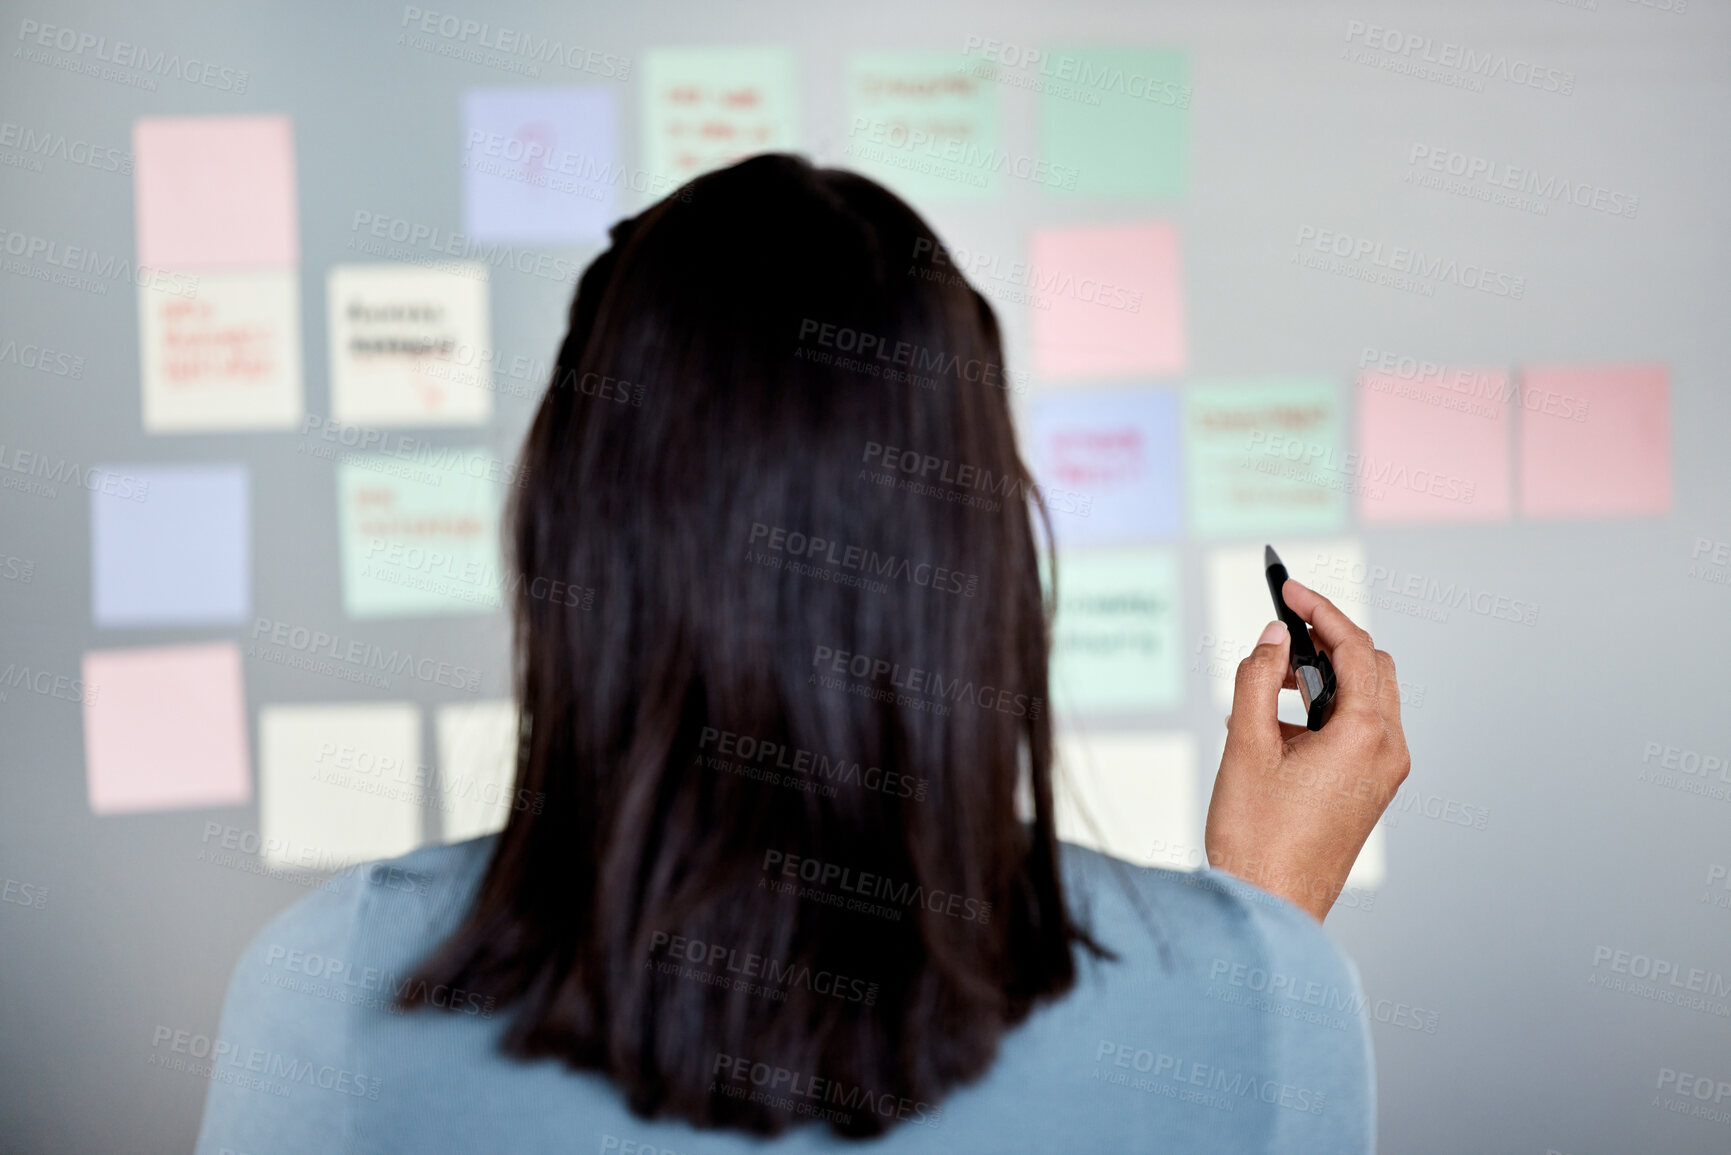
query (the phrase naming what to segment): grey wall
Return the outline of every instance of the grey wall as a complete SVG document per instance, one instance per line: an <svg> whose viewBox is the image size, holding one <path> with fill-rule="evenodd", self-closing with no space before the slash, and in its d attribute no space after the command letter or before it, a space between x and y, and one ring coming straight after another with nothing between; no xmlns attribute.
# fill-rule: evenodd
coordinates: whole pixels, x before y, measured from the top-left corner
<svg viewBox="0 0 1731 1155"><path fill-rule="evenodd" d="M1702 1152L1731 1150L1731 1123L1672 1115L1655 1083L1662 1068L1731 1080L1731 998L1697 1009L1588 985L1601 946L1731 976L1731 891L1707 887L1711 867L1731 865L1731 802L1637 780L1648 743L1731 754L1724 685L1731 640L1731 587L1688 575L1696 539L1731 541L1726 190L1731 187L1731 6L1693 0L1681 12L1632 1L1479 0L1469 3L886 3L814 13L810 4L486 5L468 11L633 57L660 43L788 43L799 51L806 142L835 141L845 128L841 75L854 50L960 46L970 34L1026 43L1124 40L1187 47L1194 75L1190 193L1172 205L1060 209L1023 184L982 208L932 206L929 217L957 245L1014 254L1037 223L1166 217L1181 227L1194 378L1314 373L1349 383L1364 346L1465 363L1659 361L1671 366L1675 510L1665 518L1359 530L1374 561L1538 603L1535 629L1457 613L1442 623L1382 614L1376 640L1426 692L1407 720L1415 787L1489 812L1483 831L1409 814L1389 835L1389 875L1370 909L1337 909L1328 926L1360 965L1370 997L1435 1013L1435 1032L1375 1024L1383 1149L1396 1152ZM0 903L0 1148L20 1152L171 1152L191 1147L206 1084L147 1066L158 1024L214 1033L227 973L242 943L305 888L201 860L207 821L257 829L256 807L97 818L86 807L79 707L16 689L0 705L0 875L47 892L42 907ZM513 83L509 75L397 46L400 6L62 2L5 8L0 118L128 150L138 115L251 111L291 114L296 132L307 410L326 413L324 283L361 208L460 228L458 103L465 87ZM37 342L85 359L77 381L0 363L0 441L82 461L246 461L252 469L254 612L480 666L485 697L509 691L501 616L347 623L340 600L333 472L297 452L298 433L145 436L140 427L136 299L127 285L100 296L0 273L0 339ZM242 629L98 630L90 614L88 495L66 487L53 499L0 490L0 554L33 563L32 581L0 580L0 660L75 676L86 649L240 636ZM1296 230L1306 223L1480 260L1528 278L1522 301L1454 291L1422 298L1289 265ZM1635 220L1582 210L1537 216L1403 184L1409 150L1419 141L1554 170L1641 197ZM129 256L134 252L131 178L51 162L40 172L0 168L0 224ZM36 19L203 56L252 73L242 97L167 80L153 93L32 63L14 55L21 19ZM1375 22L1539 60L1576 74L1572 96L1496 84L1466 92L1341 58L1350 20ZM565 288L502 270L491 286L494 344L545 358L557 348ZM381 692L252 661L244 673L254 748L260 704L411 696L425 707L460 696L432 685ZM1194 730L1211 752L1221 725L1202 674L1192 674L1187 710L1151 721ZM526 427L531 403L500 394L487 441L508 455ZM1202 545L1183 543L1187 635L1203 632ZM1010 95L1007 142L1032 148L1032 102ZM626 158L636 151L636 84L621 91ZM1006 309L1012 364L1026 357L1025 316ZM472 445L472 429L429 436Z"/></svg>

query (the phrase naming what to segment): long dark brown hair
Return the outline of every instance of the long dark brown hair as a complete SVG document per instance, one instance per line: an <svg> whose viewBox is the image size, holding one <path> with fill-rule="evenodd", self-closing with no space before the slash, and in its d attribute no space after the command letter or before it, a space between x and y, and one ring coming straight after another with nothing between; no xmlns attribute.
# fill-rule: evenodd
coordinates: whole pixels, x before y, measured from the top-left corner
<svg viewBox="0 0 1731 1155"><path fill-rule="evenodd" d="M552 382L528 433L508 524L521 733L516 786L543 804L510 813L467 919L421 968L416 980L487 993L508 1010L505 1050L606 1072L637 1112L770 1134L815 1117L852 1136L939 1119L944 1091L987 1070L1005 1030L1075 983L1075 948L1097 949L1067 907L1056 860L1047 687L1049 608L1042 596L1035 518L1045 516L1014 441L998 326L988 302L942 262L935 234L909 206L870 179L769 154L706 175L612 231L612 245L582 274ZM1032 823L1017 817L1017 780L1032 794Z"/></svg>

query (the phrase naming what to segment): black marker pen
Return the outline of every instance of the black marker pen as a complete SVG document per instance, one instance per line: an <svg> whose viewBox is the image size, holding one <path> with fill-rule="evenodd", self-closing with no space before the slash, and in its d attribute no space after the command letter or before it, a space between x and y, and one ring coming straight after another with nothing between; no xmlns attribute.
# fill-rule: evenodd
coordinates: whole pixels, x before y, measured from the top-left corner
<svg viewBox="0 0 1731 1155"><path fill-rule="evenodd" d="M1272 546L1265 546L1266 577L1278 617L1286 626L1290 635L1289 664L1307 712L1307 727L1311 732L1320 730L1328 717L1337 688L1336 676L1328 656L1316 646L1304 621L1285 603L1282 591L1289 574Z"/></svg>

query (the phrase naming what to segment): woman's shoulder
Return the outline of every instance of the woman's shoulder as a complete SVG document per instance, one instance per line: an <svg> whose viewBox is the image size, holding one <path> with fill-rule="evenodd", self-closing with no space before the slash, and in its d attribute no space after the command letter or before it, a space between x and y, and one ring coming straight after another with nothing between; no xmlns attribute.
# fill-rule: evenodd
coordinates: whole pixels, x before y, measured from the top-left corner
<svg viewBox="0 0 1731 1155"><path fill-rule="evenodd" d="M1137 953L1143 945L1158 952L1161 945L1182 939L1188 945L1187 954L1202 950L1227 951L1238 957L1256 955L1351 975L1356 983L1356 970L1318 921L1294 904L1228 873L1211 868L1187 870L1137 865L1081 846L1061 843L1062 861L1070 895L1084 917L1092 916L1103 933L1128 938L1127 946Z"/></svg>

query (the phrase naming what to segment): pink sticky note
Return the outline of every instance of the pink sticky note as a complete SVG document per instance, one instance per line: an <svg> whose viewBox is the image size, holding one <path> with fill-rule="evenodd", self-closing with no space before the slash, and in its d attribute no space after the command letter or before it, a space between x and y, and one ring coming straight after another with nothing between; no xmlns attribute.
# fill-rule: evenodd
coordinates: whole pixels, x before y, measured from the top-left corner
<svg viewBox="0 0 1731 1155"><path fill-rule="evenodd" d="M235 644L229 642L87 652L83 660L85 746L89 805L95 815L245 804L251 796L240 650Z"/></svg>
<svg viewBox="0 0 1731 1155"><path fill-rule="evenodd" d="M1484 521L1502 521L1511 518L1508 377L1504 369L1437 367L1427 363L1415 374L1367 372L1360 375L1358 394L1358 456L1351 469L1360 517L1367 523Z"/></svg>
<svg viewBox="0 0 1731 1155"><path fill-rule="evenodd" d="M1520 501L1523 514L1541 516L1664 515L1670 511L1672 496L1668 368L1662 365L1556 366L1526 368L1520 374Z"/></svg>
<svg viewBox="0 0 1731 1155"><path fill-rule="evenodd" d="M1186 352L1176 230L1169 224L1038 230L1031 239L1029 286L1036 306L1031 310L1035 365L1039 374L1050 379L1180 374L1186 367Z"/></svg>
<svg viewBox="0 0 1731 1155"><path fill-rule="evenodd" d="M292 125L286 116L207 117L143 118L134 124L136 216L139 264L163 269L280 268L299 263Z"/></svg>

